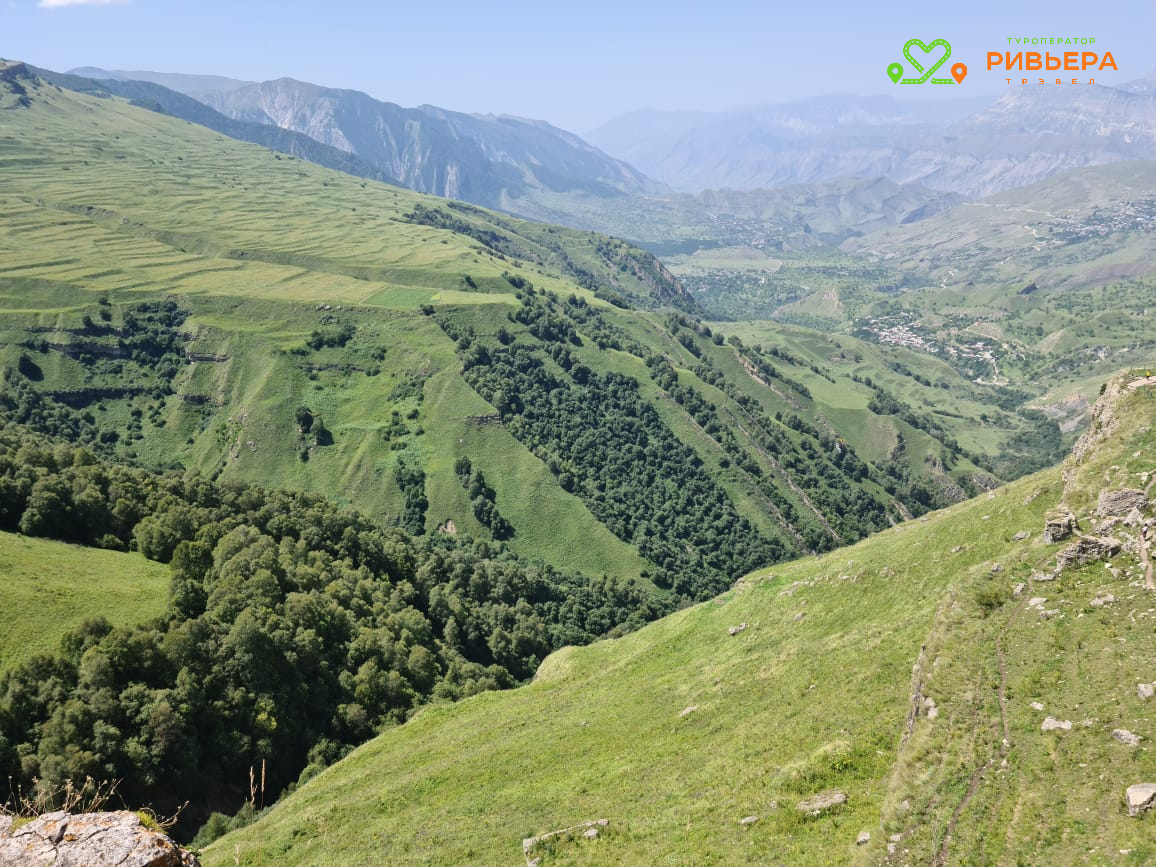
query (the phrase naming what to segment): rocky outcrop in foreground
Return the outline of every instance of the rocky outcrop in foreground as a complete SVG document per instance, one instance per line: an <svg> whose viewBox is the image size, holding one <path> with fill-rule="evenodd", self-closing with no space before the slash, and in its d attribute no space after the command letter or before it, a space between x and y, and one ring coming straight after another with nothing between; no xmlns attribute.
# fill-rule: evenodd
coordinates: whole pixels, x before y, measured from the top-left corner
<svg viewBox="0 0 1156 867"><path fill-rule="evenodd" d="M7 867L79 867L83 865L116 865L120 867L200 867L198 860L164 834L146 828L136 813L125 811L76 814L57 812L45 814L23 824L9 816L0 816L0 865Z"/></svg>

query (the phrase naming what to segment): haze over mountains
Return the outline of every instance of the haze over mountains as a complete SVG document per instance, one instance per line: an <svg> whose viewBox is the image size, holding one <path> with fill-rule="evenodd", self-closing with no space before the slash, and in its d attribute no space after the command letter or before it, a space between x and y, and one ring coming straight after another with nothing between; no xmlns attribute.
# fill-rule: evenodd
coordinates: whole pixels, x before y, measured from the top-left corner
<svg viewBox="0 0 1156 867"><path fill-rule="evenodd" d="M640 110L609 121L582 138L544 122L501 115L471 115L427 105L409 109L351 90L329 88L285 78L257 83L216 76L82 68L72 73L104 81L104 86L121 95L154 101L166 112L348 172L529 217L660 244L691 238L746 242L767 235L793 236L787 246L803 249L819 241L794 230L835 213L843 224L821 243L936 214L959 198L973 199L1032 183L1071 169L1129 160L1156 158L1156 78L1150 75L1117 88L1087 86L1011 88L999 98L896 100L888 96L837 95L719 112ZM850 178L885 178L899 189L868 186L848 207L832 201L830 189L740 196L711 191L753 191L840 181ZM270 137L269 129L281 129L281 140ZM181 102L174 90L197 102ZM768 215L752 225L754 213Z"/></svg>
<svg viewBox="0 0 1156 867"><path fill-rule="evenodd" d="M724 187L743 189L818 182L839 177L881 175L901 183L914 183L974 198L1040 180L1049 175L1079 167L1156 156L1156 99L1142 80L1129 91L1095 85L1014 87L986 107L981 101L899 102L887 97L826 97L783 105L721 113L639 112L615 119L588 134L591 142L677 189L689 192Z"/></svg>

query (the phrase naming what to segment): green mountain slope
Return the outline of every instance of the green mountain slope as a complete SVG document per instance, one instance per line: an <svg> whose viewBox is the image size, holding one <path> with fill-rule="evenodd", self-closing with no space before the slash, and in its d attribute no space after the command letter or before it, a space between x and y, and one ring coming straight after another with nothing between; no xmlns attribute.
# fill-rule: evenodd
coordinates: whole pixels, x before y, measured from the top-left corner
<svg viewBox="0 0 1156 867"><path fill-rule="evenodd" d="M169 569L135 554L101 550L0 532L0 571L3 599L0 609L0 671L38 655L57 652L61 636L90 618L103 617L116 626L128 626L162 614L169 590Z"/></svg>
<svg viewBox="0 0 1156 867"><path fill-rule="evenodd" d="M1104 377L1124 366L1143 371L1156 363L1156 343L1150 321L1156 298L1153 270L1153 162L1135 161L1073 171L1032 185L954 207L927 219L848 240L839 251L777 252L767 245L716 248L666 257L665 261L711 318L751 343L778 336L792 352L816 341L800 332L798 346L780 323L820 331L846 355L863 358L858 375L872 379L913 407L924 407L963 444L991 455L990 470L1004 479L1051 463L1086 423L1088 410ZM963 396L986 405L974 411L955 404ZM937 381L947 384L946 394L925 387Z"/></svg>
<svg viewBox="0 0 1156 867"><path fill-rule="evenodd" d="M1067 543L1047 544L1041 534L1045 519L1057 507L1074 509L1086 533L1097 532L1097 493L1104 488L1151 487L1156 467L1152 384L1130 389L1118 380L1099 407L1095 427L1067 463L839 551L754 573L714 600L670 616L629 636L549 656L531 686L426 710L307 782L251 825L207 847L205 863L519 864L526 838L607 818L594 840L579 830L529 846L524 859L542 864L737 863L1147 863L1156 857L1150 817L1128 817L1124 789L1155 777L1150 707L1136 692L1154 671L1150 590L1146 590L1135 519L1109 519L1103 527L1124 541L1124 553L1052 573ZM811 797L838 792L847 797L840 806L799 809ZM1139 748L1120 741L1130 733L1140 736ZM1065 725L1049 732L1048 716Z"/></svg>
<svg viewBox="0 0 1156 867"><path fill-rule="evenodd" d="M518 554L584 573L648 578L692 597L715 591L757 565L851 541L906 515L957 499L989 479L948 432L881 406L874 424L841 423L804 380L843 385L866 404L872 391L779 349L773 339L751 347L702 326L682 285L652 256L620 240L521 220L332 172L112 99L98 99L40 83L15 64L4 73L10 108L0 113L0 167L5 218L0 228L0 362L5 368L5 417L88 444L107 457L322 493L417 533L457 533L503 542Z"/></svg>

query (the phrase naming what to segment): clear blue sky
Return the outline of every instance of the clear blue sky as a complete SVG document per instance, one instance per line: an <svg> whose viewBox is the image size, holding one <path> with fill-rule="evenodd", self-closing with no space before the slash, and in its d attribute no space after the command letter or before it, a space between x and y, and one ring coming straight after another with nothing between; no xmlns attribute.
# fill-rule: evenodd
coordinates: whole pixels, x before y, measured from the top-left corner
<svg viewBox="0 0 1156 867"><path fill-rule="evenodd" d="M942 85L894 85L884 76L888 63L902 60L902 44L911 38L948 40L970 73L957 96L999 93L1007 76L984 70L986 51L1007 49L1007 37L1095 37L1097 49L1111 50L1120 71L1096 74L1097 83L1123 83L1156 69L1156 2L1152 0L1096 0L1004 3L927 0L920 2L773 2L670 2L507 0L264 2L205 0L0 0L0 55L62 71L78 66L219 74L253 81L287 76L330 86L354 88L406 106L428 103L462 111L508 113L543 119L581 133L620 113L640 107L715 110L837 92L886 93L901 97L946 95Z"/></svg>

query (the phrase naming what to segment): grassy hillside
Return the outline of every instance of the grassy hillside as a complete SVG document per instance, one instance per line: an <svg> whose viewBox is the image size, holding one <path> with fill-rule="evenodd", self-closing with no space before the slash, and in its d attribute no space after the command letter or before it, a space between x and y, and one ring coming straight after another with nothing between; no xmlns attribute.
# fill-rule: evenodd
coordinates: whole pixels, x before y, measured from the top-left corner
<svg viewBox="0 0 1156 867"><path fill-rule="evenodd" d="M128 626L160 615L164 611L169 589L169 568L138 555L101 550L0 532L0 573L3 583L3 604L0 608L0 670L7 669L36 655L57 652L61 635L91 618L104 617L115 626Z"/></svg>
<svg viewBox="0 0 1156 867"><path fill-rule="evenodd" d="M963 203L929 218L848 240L838 252L781 252L763 242L666 257L666 261L712 318L736 323L723 326L754 342L782 334L781 322L822 332L865 358L860 375L887 382L900 366L948 383L950 395L921 394L961 442L984 443L1000 430L1006 431L998 453L1023 451L1025 423L1037 440L1045 430L1037 410L1059 424L1065 437L1083 428L1097 387L1109 373L1125 366L1142 370L1156 363L1151 317L1156 301L1152 264L1155 200L1150 193L1156 163L1131 162L1078 170L976 202ZM960 394L987 406L984 418L953 405ZM996 474L1009 474L1008 462L1002 461ZM875 346L870 350L855 345L859 339Z"/></svg>
<svg viewBox="0 0 1156 867"><path fill-rule="evenodd" d="M654 257L617 239L529 222L333 172L129 104L58 89L7 66L4 85L12 98L1 119L0 365L6 369L4 413L45 433L77 439L116 459L325 494L416 533L450 532L502 541L518 554L589 574L656 578L722 587L753 566L849 541L911 513L958 498L986 477L947 431L885 408L867 426L828 407L803 377L840 381L814 362L779 352L775 339L753 347L714 333L695 318L683 287ZM453 470L461 458L483 475L484 489ZM579 422L582 413L607 400L606 414Z"/></svg>
<svg viewBox="0 0 1156 867"><path fill-rule="evenodd" d="M670 863L1149 863L1156 855L1150 817L1128 818L1122 798L1127 785L1153 779L1151 709L1136 694L1155 668L1150 601L1136 551L1069 569L1047 582L1063 544L1044 544L1044 518L1062 503L1075 510L1087 531L1099 489L1148 485L1156 471L1156 439L1151 428L1154 394L1151 385L1127 392L1103 411L1079 461L1047 471L832 553L756 572L716 599L678 613L624 638L551 655L529 687L429 709L306 783L252 825L209 846L206 864L343 863L505 864L519 861L524 838L598 819L610 820L595 840L573 832L540 844L527 855L547 865ZM811 815L797 807L806 798L835 790L847 795L845 804ZM1117 728L1140 735L1141 747L1129 747L1112 736ZM1073 724L1069 730L1042 731L1048 715Z"/></svg>

